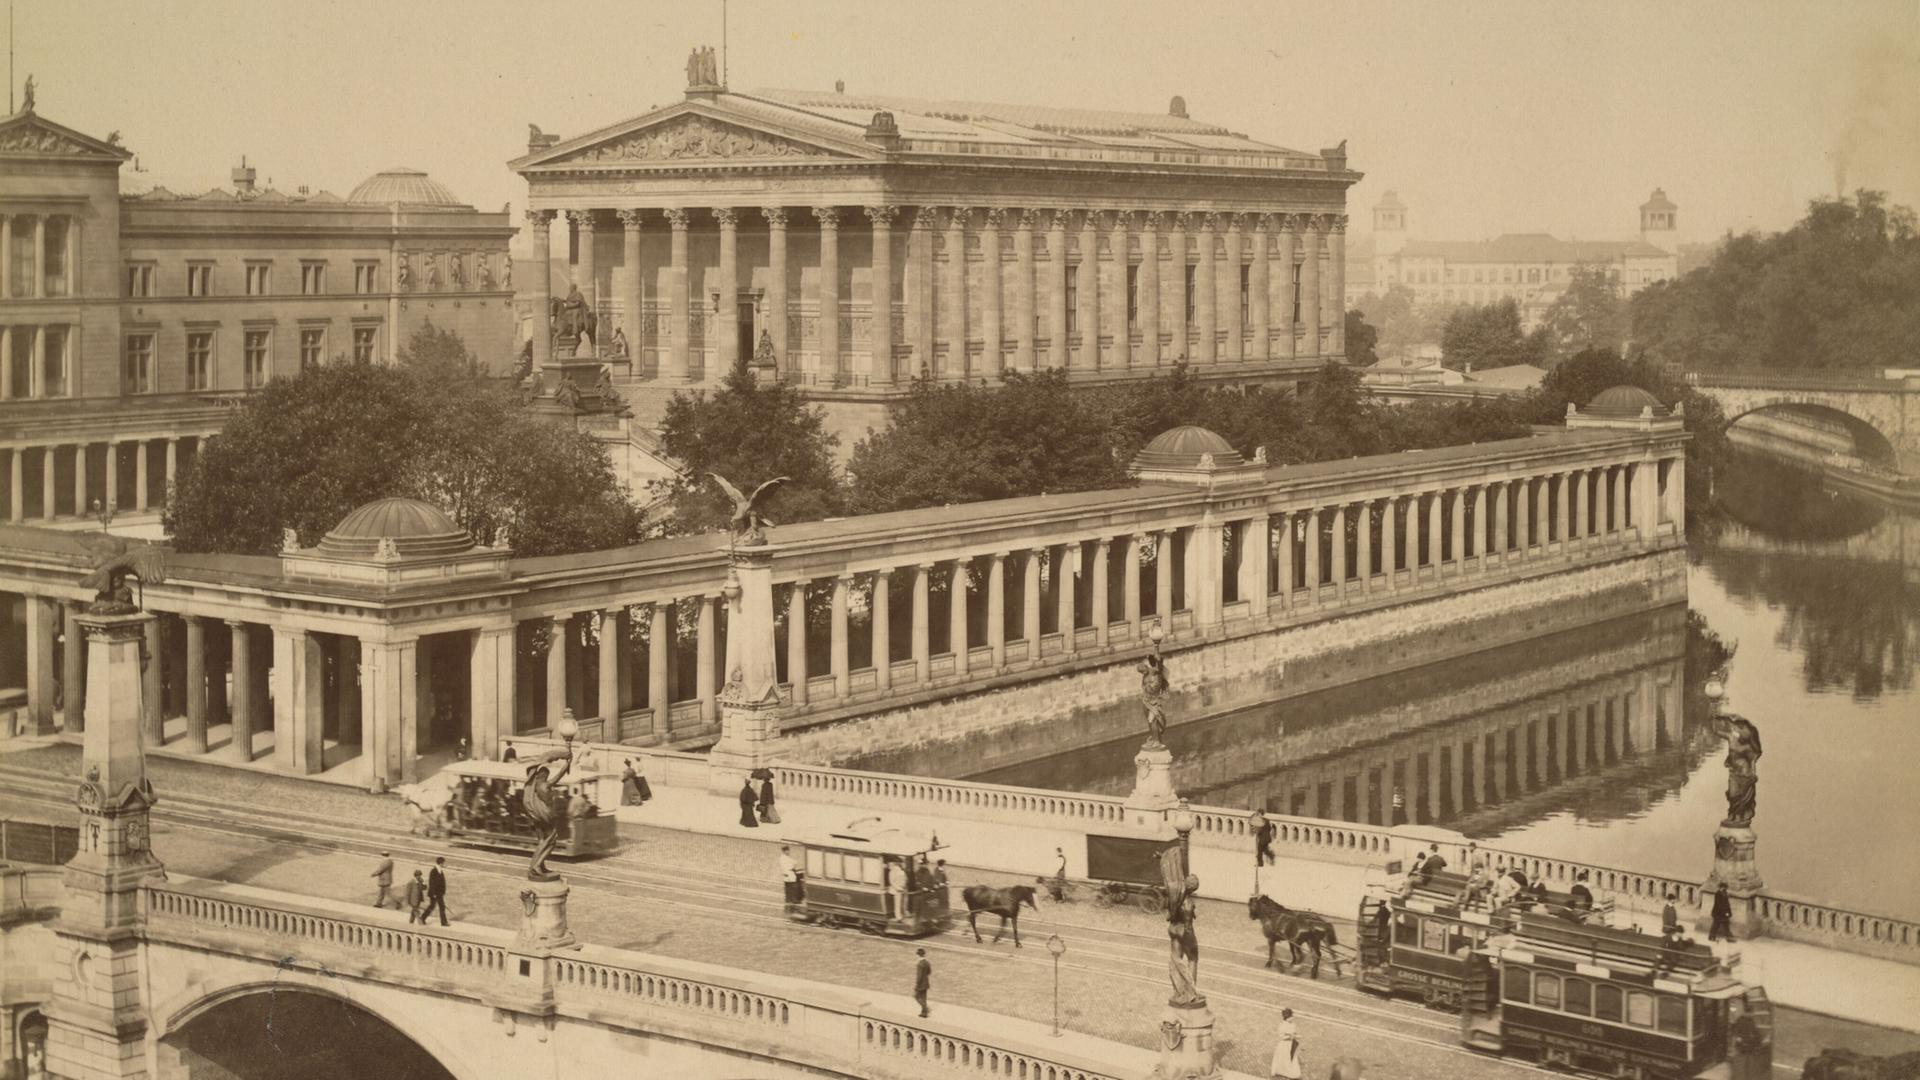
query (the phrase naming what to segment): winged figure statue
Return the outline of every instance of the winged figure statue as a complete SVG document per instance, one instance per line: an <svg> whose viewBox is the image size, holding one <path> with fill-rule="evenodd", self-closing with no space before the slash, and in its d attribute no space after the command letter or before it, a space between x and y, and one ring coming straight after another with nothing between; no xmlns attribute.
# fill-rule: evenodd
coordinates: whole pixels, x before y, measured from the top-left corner
<svg viewBox="0 0 1920 1080"><path fill-rule="evenodd" d="M127 614L139 610L126 583L128 575L136 576L143 584L164 582L167 547L103 533L87 533L79 537L91 556L92 569L78 584L96 591L96 598L89 607L97 614Z"/></svg>
<svg viewBox="0 0 1920 1080"><path fill-rule="evenodd" d="M758 546L766 543L765 527L776 524L761 514L758 508L764 495L771 489L787 481L789 477L781 476L765 481L756 487L750 495L743 495L740 489L717 473L709 473L711 477L735 504L730 521L734 529L735 543L741 546Z"/></svg>
<svg viewBox="0 0 1920 1080"><path fill-rule="evenodd" d="M1161 850L1159 862L1168 902L1169 976L1172 989L1169 1005L1178 1008L1204 1007L1205 999L1196 985L1199 949L1195 927L1196 907L1193 901L1199 886L1198 879L1188 871L1186 853L1182 844L1171 844Z"/></svg>

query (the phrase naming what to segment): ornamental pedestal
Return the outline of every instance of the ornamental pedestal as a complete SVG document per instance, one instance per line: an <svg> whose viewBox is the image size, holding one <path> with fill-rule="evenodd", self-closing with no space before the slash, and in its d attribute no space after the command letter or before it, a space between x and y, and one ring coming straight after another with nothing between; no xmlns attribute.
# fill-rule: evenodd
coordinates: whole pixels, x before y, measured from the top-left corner
<svg viewBox="0 0 1920 1080"><path fill-rule="evenodd" d="M1214 1018L1203 999L1189 1007L1169 1003L1160 1017L1160 1060L1147 1080L1210 1080L1222 1076L1215 1059L1214 1040Z"/></svg>
<svg viewBox="0 0 1920 1080"><path fill-rule="evenodd" d="M1726 883L1732 906L1731 925L1736 938L1744 940L1759 936L1765 931L1756 899L1765 886L1758 872L1755 853L1758 838L1750 827L1722 824L1714 833L1714 867L1703 887L1703 913L1697 924L1700 929L1709 930L1711 926L1711 909L1715 893L1721 884Z"/></svg>
<svg viewBox="0 0 1920 1080"><path fill-rule="evenodd" d="M567 916L567 901L569 887L563 878L550 881L529 881L519 896L525 908L516 942L516 950L531 952L578 948L578 944L569 927Z"/></svg>
<svg viewBox="0 0 1920 1080"><path fill-rule="evenodd" d="M709 754L709 791L732 795L755 770L770 766L781 731L782 702L778 691L772 593L772 549L763 542L740 544L740 539L755 540L754 535L736 536L736 545L730 552L729 576L723 591L729 614L726 662L726 684L718 699L722 732Z"/></svg>
<svg viewBox="0 0 1920 1080"><path fill-rule="evenodd" d="M1166 814L1177 806L1179 799L1171 779L1172 754L1168 748L1156 740L1148 740L1135 756L1136 780L1134 788L1123 802L1126 824L1134 830L1158 833L1167 831Z"/></svg>

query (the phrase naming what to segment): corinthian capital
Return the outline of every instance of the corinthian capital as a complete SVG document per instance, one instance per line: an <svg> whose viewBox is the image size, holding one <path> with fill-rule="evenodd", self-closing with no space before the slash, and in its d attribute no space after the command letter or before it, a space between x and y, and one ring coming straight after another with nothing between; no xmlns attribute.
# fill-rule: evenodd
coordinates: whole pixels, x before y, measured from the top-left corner
<svg viewBox="0 0 1920 1080"><path fill-rule="evenodd" d="M1248 215L1256 232L1263 233L1270 232L1274 224L1273 220L1274 215L1270 213L1256 213Z"/></svg>
<svg viewBox="0 0 1920 1080"><path fill-rule="evenodd" d="M899 207L891 205L874 205L864 207L863 211L874 228L890 228L898 213Z"/></svg>
<svg viewBox="0 0 1920 1080"><path fill-rule="evenodd" d="M738 223L738 212L736 208L726 207L714 208L712 212L718 224L723 228L736 228Z"/></svg>
<svg viewBox="0 0 1920 1080"><path fill-rule="evenodd" d="M983 229L991 229L998 230L1002 224L1004 218L1009 212L1005 208L997 207L988 207L983 210Z"/></svg>
<svg viewBox="0 0 1920 1080"><path fill-rule="evenodd" d="M1037 227L1041 211L1035 208L1024 208L1019 211L1019 228L1031 230Z"/></svg>
<svg viewBox="0 0 1920 1080"><path fill-rule="evenodd" d="M1198 214L1188 211L1177 211L1170 214L1172 227L1184 230L1193 227Z"/></svg>
<svg viewBox="0 0 1920 1080"><path fill-rule="evenodd" d="M950 229L965 230L971 213L971 208L962 206L955 206L948 209L948 224Z"/></svg>
<svg viewBox="0 0 1920 1080"><path fill-rule="evenodd" d="M829 206L817 206L810 209L822 230L837 230L839 219L839 211L837 207Z"/></svg>
<svg viewBox="0 0 1920 1080"><path fill-rule="evenodd" d="M1139 226L1142 231L1148 233L1156 232L1160 225L1161 215L1159 211L1148 210L1140 213L1139 220Z"/></svg>
<svg viewBox="0 0 1920 1080"><path fill-rule="evenodd" d="M1350 218L1344 214L1332 215L1330 219L1330 228L1332 232L1343 234L1346 230Z"/></svg>
<svg viewBox="0 0 1920 1080"><path fill-rule="evenodd" d="M689 223L689 212L683 208L670 208L663 210L663 214L667 219L671 227L675 230L685 230Z"/></svg>
<svg viewBox="0 0 1920 1080"><path fill-rule="evenodd" d="M592 231L594 226L595 213L590 210L570 210L566 212L569 223L577 229L584 231Z"/></svg>
<svg viewBox="0 0 1920 1080"><path fill-rule="evenodd" d="M788 217L786 207L764 207L759 210L771 228L784 229L788 223Z"/></svg>
<svg viewBox="0 0 1920 1080"><path fill-rule="evenodd" d="M638 208L624 208L616 211L617 218L626 229L636 229L640 227L644 211Z"/></svg>
<svg viewBox="0 0 1920 1080"><path fill-rule="evenodd" d="M936 223L936 209L929 206L920 206L916 210L912 228L923 230L932 230Z"/></svg>
<svg viewBox="0 0 1920 1080"><path fill-rule="evenodd" d="M556 211L548 209L527 209L525 213L525 218L529 225L536 230L543 231L548 230L556 216Z"/></svg>

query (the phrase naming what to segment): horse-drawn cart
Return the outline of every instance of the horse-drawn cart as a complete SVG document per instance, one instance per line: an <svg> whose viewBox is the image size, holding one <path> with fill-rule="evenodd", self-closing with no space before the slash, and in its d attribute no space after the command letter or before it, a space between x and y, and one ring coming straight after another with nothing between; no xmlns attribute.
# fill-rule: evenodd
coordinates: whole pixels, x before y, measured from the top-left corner
<svg viewBox="0 0 1920 1080"><path fill-rule="evenodd" d="M1170 845L1169 841L1128 837L1089 835L1087 839L1088 880L1064 882L1063 897L1090 896L1098 906L1132 906L1149 913L1165 913L1168 902L1159 867L1160 853Z"/></svg>

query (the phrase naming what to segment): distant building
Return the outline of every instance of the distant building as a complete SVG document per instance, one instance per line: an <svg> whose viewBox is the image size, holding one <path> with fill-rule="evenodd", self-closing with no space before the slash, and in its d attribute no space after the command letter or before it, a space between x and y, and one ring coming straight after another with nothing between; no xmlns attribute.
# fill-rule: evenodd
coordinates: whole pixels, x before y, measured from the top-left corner
<svg viewBox="0 0 1920 1080"><path fill-rule="evenodd" d="M426 321L456 331L483 361L503 370L512 358L512 287L506 260L511 229L505 213L479 213L419 171L398 169L376 174L347 197L258 187L254 167L234 168L229 187L190 193L171 190L124 166L133 156L113 139L97 140L25 110L0 120L0 455L0 520L90 524L98 511L116 510L118 527L155 523L169 485L203 439L219 431L232 400L304 367L352 359L390 362L405 338Z"/></svg>

